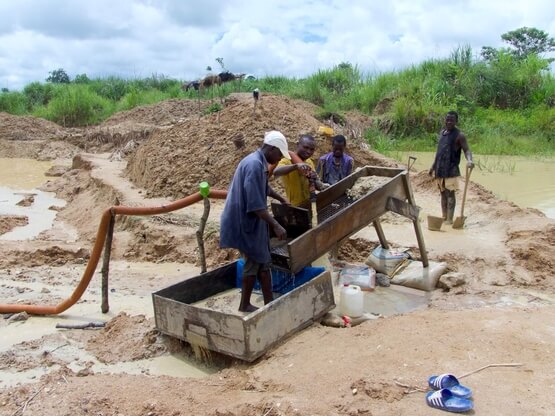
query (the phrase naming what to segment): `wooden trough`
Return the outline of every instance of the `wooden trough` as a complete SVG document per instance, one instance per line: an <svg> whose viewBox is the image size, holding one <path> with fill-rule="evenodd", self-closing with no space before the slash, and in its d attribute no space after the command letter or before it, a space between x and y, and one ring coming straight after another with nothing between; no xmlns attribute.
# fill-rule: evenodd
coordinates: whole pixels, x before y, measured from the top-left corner
<svg viewBox="0 0 555 416"><path fill-rule="evenodd" d="M375 229L382 247L389 248L379 217L389 211L394 212L412 220L424 268L428 266L427 254L418 217L419 209L415 203L408 176L408 171L401 169L367 166L360 169L317 195L316 203L317 225L313 228L307 227L305 232L292 234L293 239L271 251L275 262L295 273L332 249L339 242L372 223ZM349 197L348 192L358 179L366 176L375 176L389 178L385 183L356 199ZM276 207L274 214L281 223L287 225L294 224L297 230L300 224L306 224L309 219L303 220L299 218L304 210L310 219L310 211L299 209L288 215L284 214ZM286 227L289 236L290 228Z"/></svg>
<svg viewBox="0 0 555 416"><path fill-rule="evenodd" d="M256 359L290 335L318 320L335 306L331 276L328 271L322 273L296 288L255 311L246 315L236 312L232 313L215 310L208 307L202 301L235 288L237 261L216 269L194 277L153 293L153 302L156 328L162 332L206 349L219 352L249 362Z"/></svg>

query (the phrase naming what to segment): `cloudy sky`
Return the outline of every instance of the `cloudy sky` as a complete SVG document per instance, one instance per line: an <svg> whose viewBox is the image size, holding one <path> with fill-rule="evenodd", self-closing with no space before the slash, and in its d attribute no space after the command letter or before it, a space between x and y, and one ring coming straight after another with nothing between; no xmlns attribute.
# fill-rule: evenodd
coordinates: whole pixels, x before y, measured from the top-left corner
<svg viewBox="0 0 555 416"><path fill-rule="evenodd" d="M209 64L216 72L220 68L215 58L222 57L226 68L234 72L252 73L257 76L274 75L301 77L345 61L354 64L367 73L401 68L428 58L447 56L458 45L471 45L477 55L483 45L501 47L500 34L524 26L535 27L555 36L555 3L551 0L510 1L504 0L235 0L0 0L0 88L17 90L34 81L44 82L50 71L62 67L72 79L78 74L86 74L91 78L115 75L127 78L144 78L156 73L182 80L196 79L204 75Z"/></svg>

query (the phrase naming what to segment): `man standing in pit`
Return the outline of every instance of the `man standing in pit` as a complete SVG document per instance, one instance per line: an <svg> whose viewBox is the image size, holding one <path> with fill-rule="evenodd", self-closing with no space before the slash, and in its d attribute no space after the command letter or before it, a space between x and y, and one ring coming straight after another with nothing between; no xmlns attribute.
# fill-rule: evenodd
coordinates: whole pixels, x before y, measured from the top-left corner
<svg viewBox="0 0 555 416"><path fill-rule="evenodd" d="M434 176L440 190L442 214L446 224L452 224L454 215L456 202L455 191L458 190L458 178L460 174L459 168L461 153L463 150L467 161L467 167L471 169L474 167L473 158L465 136L461 131L456 128L458 120L458 114L454 111L449 111L445 118L445 125L439 135L437 149L434 162L429 171L429 176Z"/></svg>
<svg viewBox="0 0 555 416"><path fill-rule="evenodd" d="M290 158L288 151L287 142L283 134L277 131L270 131L265 134L264 141L261 147L241 160L236 170L231 183L221 217L220 228L220 248L234 248L240 251L245 260L242 279L242 290L239 311L246 312L251 312L258 309L249 302L257 277L260 283L265 305L273 300L272 286L270 266L271 261L269 225L279 240L286 239L286 231L272 216L267 209L267 197L271 197L285 204L290 204L287 200L271 188L268 183L268 164L276 164L282 157Z"/></svg>

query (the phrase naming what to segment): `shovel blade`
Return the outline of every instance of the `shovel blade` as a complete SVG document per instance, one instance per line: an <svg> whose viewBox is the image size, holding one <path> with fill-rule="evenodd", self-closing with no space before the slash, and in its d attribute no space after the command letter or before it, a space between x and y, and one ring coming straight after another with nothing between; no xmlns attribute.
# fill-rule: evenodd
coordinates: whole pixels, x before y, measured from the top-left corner
<svg viewBox="0 0 555 416"><path fill-rule="evenodd" d="M459 229L463 228L466 217L466 216L459 217L455 218L454 222L453 223L452 228Z"/></svg>

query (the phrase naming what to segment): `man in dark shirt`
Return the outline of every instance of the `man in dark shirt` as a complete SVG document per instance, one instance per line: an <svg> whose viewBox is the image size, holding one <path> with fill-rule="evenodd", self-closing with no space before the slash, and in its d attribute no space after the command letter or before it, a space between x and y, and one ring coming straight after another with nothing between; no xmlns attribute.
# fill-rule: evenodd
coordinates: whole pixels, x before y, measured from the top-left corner
<svg viewBox="0 0 555 416"><path fill-rule="evenodd" d="M251 312L257 309L250 302L251 295L257 276L261 286L265 305L273 300L270 266L271 258L269 245L270 239L268 226L271 226L277 238L286 239L286 231L271 215L267 209L267 196L271 197L285 204L289 203L286 199L271 188L268 183L268 164L276 164L282 157L290 158L288 151L287 142L283 134L277 131L266 132L263 144L259 149L245 157L238 165L232 181L221 217L220 230L220 247L225 248L237 248L245 258L245 263L243 271L241 300L239 310L245 312Z"/></svg>
<svg viewBox="0 0 555 416"><path fill-rule="evenodd" d="M328 184L333 185L352 173L353 169L353 158L345 153L346 143L346 138L342 135L337 135L332 138L332 151L320 157L317 165L316 170L323 182Z"/></svg>
<svg viewBox="0 0 555 416"><path fill-rule="evenodd" d="M453 220L456 202L455 192L458 188L458 178L460 175L459 165L460 163L461 151L464 151L468 167L473 168L474 166L472 154L468 145L465 135L456 128L458 120L458 114L454 111L449 111L446 116L445 121L445 126L440 133L434 162L429 171L429 176L434 176L438 185L441 195L441 202L442 214L446 224L452 224Z"/></svg>

